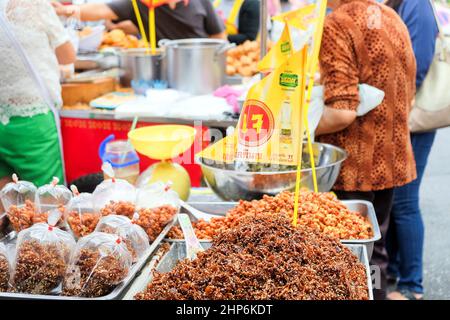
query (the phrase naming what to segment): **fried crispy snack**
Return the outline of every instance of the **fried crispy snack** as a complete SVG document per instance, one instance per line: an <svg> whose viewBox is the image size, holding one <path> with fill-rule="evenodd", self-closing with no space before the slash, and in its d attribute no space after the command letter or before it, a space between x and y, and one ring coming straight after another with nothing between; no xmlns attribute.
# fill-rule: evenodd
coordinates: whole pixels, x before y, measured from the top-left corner
<svg viewBox="0 0 450 320"><path fill-rule="evenodd" d="M197 255L196 259L191 261L187 260L181 261L170 273L155 273L152 281L144 292L136 295L135 299L150 300L285 300L368 300L367 276L365 268L352 253L337 240L303 226L294 229L290 220L281 214L268 213L255 216L247 216L234 228L224 231L216 237L210 249Z"/></svg>
<svg viewBox="0 0 450 320"><path fill-rule="evenodd" d="M357 212L351 211L331 193L316 193L306 190L301 190L299 197L299 225L304 225L339 239L368 239L374 234L371 225L367 219ZM263 213L280 213L290 218L293 216L294 206L294 193L288 192L284 192L274 197L268 196L264 196L262 200L246 201L240 201L238 205L229 211L225 217L214 218L208 223L202 220L193 223L196 234L199 239L213 239L220 231L231 228L237 225L242 217L246 215L250 215L257 216ZM175 239L182 239L183 235L179 227L174 227L170 232L168 236Z"/></svg>
<svg viewBox="0 0 450 320"><path fill-rule="evenodd" d="M230 49L227 53L227 60L226 58L227 67L226 71L228 76L240 75L246 77L250 77L258 73L257 65L260 59L260 43L257 41L247 41L242 44L234 48ZM273 44L269 42L268 46L270 50L271 45Z"/></svg>

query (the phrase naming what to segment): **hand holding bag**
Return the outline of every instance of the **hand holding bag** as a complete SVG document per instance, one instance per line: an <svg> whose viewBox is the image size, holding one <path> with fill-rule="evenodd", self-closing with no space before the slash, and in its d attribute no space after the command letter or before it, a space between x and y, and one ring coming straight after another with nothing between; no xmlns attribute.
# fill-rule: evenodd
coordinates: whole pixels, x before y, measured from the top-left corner
<svg viewBox="0 0 450 320"><path fill-rule="evenodd" d="M449 88L450 80L450 44L448 39L444 35L436 13L436 10L432 1L430 0L438 27L439 31L439 35L436 44L436 51L435 56L429 71L421 87L416 96L415 103L410 113L409 120L410 132L418 132L429 131L440 128L450 126L450 92Z"/></svg>

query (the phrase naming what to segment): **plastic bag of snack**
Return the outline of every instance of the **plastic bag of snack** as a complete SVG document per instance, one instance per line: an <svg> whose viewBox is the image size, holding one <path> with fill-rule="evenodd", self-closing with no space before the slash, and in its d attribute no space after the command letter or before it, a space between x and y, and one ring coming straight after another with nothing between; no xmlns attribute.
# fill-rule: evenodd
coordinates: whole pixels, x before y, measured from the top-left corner
<svg viewBox="0 0 450 320"><path fill-rule="evenodd" d="M178 195L176 192L170 189L170 184L166 184L159 182L142 188L138 190L137 201L137 214L134 218L135 223L142 227L146 232L151 242L153 242L162 231L167 224L171 222L178 212L180 208L180 203Z"/></svg>
<svg viewBox="0 0 450 320"><path fill-rule="evenodd" d="M64 222L65 210L66 206L72 198L72 194L70 190L63 185L58 185L59 181L58 177L54 177L50 183L41 187L37 189L35 200L37 212L33 219L33 223L43 223L47 222L50 212L54 212L59 211L61 214L57 226L64 229L66 227Z"/></svg>
<svg viewBox="0 0 450 320"><path fill-rule="evenodd" d="M12 267L11 285L14 292L18 292L34 294L49 294L60 285L64 277L71 254L76 244L75 240L71 234L56 227L55 226L61 215L59 212L55 211L49 214L48 223L38 223L27 229L22 231L18 235L15 258Z"/></svg>
<svg viewBox="0 0 450 320"><path fill-rule="evenodd" d="M157 182L138 189L137 195L136 204L138 210L145 208L156 208L168 205L173 207L179 210L180 206L180 200L177 192L171 189L171 184L166 184L161 182Z"/></svg>
<svg viewBox="0 0 450 320"><path fill-rule="evenodd" d="M10 277L10 266L7 251L5 245L2 243L0 243L0 292L5 292L8 290Z"/></svg>
<svg viewBox="0 0 450 320"><path fill-rule="evenodd" d="M114 178L114 171L109 163L103 163L102 170L106 173L104 174L113 178L111 179L107 179L97 186L93 193L94 208L96 212L100 212L102 216L105 216L113 214L118 215L123 215L132 218L135 212L136 188L125 180Z"/></svg>
<svg viewBox="0 0 450 320"><path fill-rule="evenodd" d="M104 296L112 292L116 286L122 282L128 275L132 262L132 256L125 244L119 236L100 232L94 232L89 235L80 239L70 259L70 264L64 279L62 294L68 296L91 297L99 297Z"/></svg>
<svg viewBox="0 0 450 320"><path fill-rule="evenodd" d="M98 224L95 230L97 232L101 232L113 234L120 236L126 245L131 254L133 259L133 263L136 262L146 253L150 246L149 242L149 238L144 230L138 225L128 218L124 216L115 215L111 215L102 218Z"/></svg>
<svg viewBox="0 0 450 320"><path fill-rule="evenodd" d="M34 202L37 189L33 183L25 181L19 181L17 175L13 173L12 179L13 181L7 184L0 192L0 199L6 212L12 228L17 232L30 227L33 223L33 220L36 210Z"/></svg>
<svg viewBox="0 0 450 320"><path fill-rule="evenodd" d="M95 212L93 198L92 194L86 193L79 193L77 187L72 184L71 189L74 195L74 196L70 201L67 208L66 213L66 221L69 228L75 237L78 238L86 236L94 231L100 219L101 215L99 212Z"/></svg>

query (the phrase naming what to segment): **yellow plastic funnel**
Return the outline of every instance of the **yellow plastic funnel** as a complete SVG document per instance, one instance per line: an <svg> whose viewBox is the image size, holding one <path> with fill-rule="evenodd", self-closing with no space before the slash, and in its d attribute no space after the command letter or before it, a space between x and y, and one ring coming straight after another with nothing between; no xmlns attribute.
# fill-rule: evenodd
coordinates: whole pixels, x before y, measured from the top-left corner
<svg viewBox="0 0 450 320"><path fill-rule="evenodd" d="M129 132L128 137L136 150L140 153L153 159L162 160L172 159L183 153L191 147L195 138L196 131L193 127L181 125L156 125L136 129Z"/></svg>

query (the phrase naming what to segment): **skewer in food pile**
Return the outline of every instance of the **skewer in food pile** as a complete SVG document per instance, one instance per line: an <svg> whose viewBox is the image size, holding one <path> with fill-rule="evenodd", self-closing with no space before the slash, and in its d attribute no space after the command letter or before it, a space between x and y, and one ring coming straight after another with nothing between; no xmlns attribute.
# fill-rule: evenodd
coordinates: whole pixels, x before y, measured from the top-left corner
<svg viewBox="0 0 450 320"><path fill-rule="evenodd" d="M371 225L367 219L363 217L360 213L351 211L331 193L316 193L303 189L299 195L299 217L298 224L302 226L307 226L313 229L324 233L335 238L348 240L352 239L368 239L374 234ZM211 240L221 231L235 227L245 215L258 216L264 213L279 213L284 215L289 218L292 218L294 210L294 193L290 192L283 192L275 196L264 196L262 200L244 201L241 200L237 206L229 211L225 217L212 218L209 223L202 220L193 223L194 229L198 239ZM173 239L183 239L183 234L179 227L174 227L170 232L168 236Z"/></svg>
<svg viewBox="0 0 450 320"><path fill-rule="evenodd" d="M301 225L296 228L292 226L292 220L281 214L261 214L255 217L249 216L242 219L238 225L231 229L221 232L214 240L211 248L198 254L196 259L182 261L170 272L164 274L155 272L153 279L144 292L136 295L135 299L166 300L240 299L244 300L277 299L302 300L365 300L369 299L366 273L365 268L347 248L340 244L338 240Z"/></svg>

